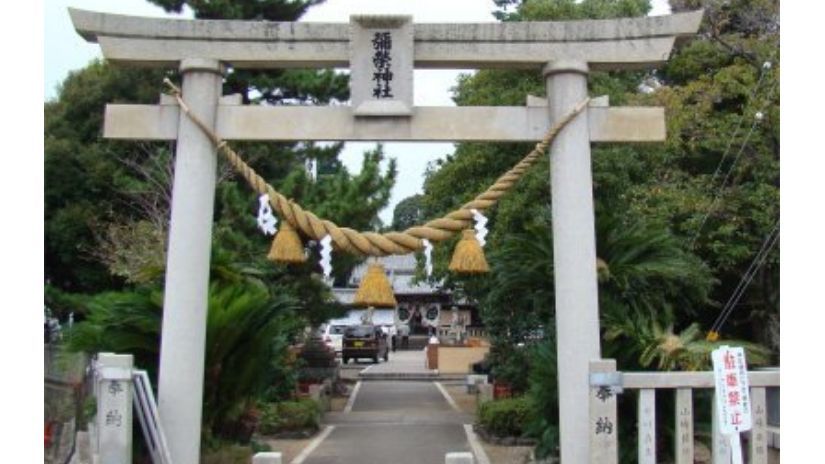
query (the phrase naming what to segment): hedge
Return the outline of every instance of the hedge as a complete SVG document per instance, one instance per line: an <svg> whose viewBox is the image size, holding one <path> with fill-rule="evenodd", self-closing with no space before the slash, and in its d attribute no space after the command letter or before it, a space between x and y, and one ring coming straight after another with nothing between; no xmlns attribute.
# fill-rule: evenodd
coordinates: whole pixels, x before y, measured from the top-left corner
<svg viewBox="0 0 825 464"><path fill-rule="evenodd" d="M301 399L294 401L287 401L276 403L268 403L262 409L262 413L260 421L258 425L258 433L266 435L286 431L311 429L316 430L319 428L321 409L319 404L315 401L311 399Z"/></svg>
<svg viewBox="0 0 825 464"><path fill-rule="evenodd" d="M527 425L531 411L529 400L525 397L517 397L513 398L503 399L481 403L478 412L478 420L480 424L490 434L501 437L521 437L525 435L525 429Z"/></svg>

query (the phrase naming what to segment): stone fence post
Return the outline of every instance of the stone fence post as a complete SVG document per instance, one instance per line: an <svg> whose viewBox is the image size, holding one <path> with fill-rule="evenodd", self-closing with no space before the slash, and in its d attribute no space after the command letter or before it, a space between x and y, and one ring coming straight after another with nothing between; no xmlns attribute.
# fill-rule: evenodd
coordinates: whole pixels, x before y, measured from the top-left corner
<svg viewBox="0 0 825 464"><path fill-rule="evenodd" d="M99 353L95 368L95 390L97 401L96 428L96 438L93 448L99 458L97 462L104 464L124 464L131 463L132 453L132 375L133 359L132 355L124 355L109 353Z"/></svg>

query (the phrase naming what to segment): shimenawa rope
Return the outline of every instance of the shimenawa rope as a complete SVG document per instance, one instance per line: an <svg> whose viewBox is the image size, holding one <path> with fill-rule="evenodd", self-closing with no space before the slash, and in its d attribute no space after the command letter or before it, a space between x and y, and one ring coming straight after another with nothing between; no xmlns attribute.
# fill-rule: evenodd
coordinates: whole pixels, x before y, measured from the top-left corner
<svg viewBox="0 0 825 464"><path fill-rule="evenodd" d="M345 227L340 227L331 221L320 218L278 192L259 175L223 140L192 113L182 98L180 89L168 79L163 80L171 88L180 108L204 133L235 169L258 194L268 194L270 203L282 219L314 240L319 240L329 233L337 248L352 253L370 256L382 256L407 253L424 249L423 238L435 243L446 240L461 231L472 227L473 221L472 209L485 210L493 206L543 154L555 136L586 107L590 99L586 98L550 128L544 138L516 165L500 177L485 191L466 204L442 217L400 232L393 231L379 234L375 232L361 232Z"/></svg>

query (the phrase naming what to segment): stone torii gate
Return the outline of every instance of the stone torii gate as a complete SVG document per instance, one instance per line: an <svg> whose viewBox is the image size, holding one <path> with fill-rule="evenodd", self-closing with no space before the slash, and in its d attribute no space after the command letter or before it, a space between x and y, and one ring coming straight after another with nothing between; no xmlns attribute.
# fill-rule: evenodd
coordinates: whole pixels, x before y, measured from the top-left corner
<svg viewBox="0 0 825 464"><path fill-rule="evenodd" d="M286 23L259 21L178 20L132 17L69 9L76 31L88 41L99 43L106 59L117 64L177 68L183 76L183 96L193 113L226 140L539 141L549 127L587 97L587 76L590 70L641 69L665 63L676 40L697 32L702 11L655 17L585 21L465 24L413 24L410 16L352 16L350 23ZM107 105L104 138L177 141L166 277L159 382L159 411L175 463L198 463L201 418L207 294L216 169L215 147L172 100L161 97L160 105ZM558 134L550 149L562 463L589 463L589 362L600 358L600 343L590 142L652 142L665 140L664 108L609 107L605 101L594 102ZM415 107L412 102L413 68L516 68L541 70L546 80L547 100L530 99L526 107ZM221 96L222 75L227 68L351 68L351 105L334 107L282 106L243 106L237 98Z"/></svg>

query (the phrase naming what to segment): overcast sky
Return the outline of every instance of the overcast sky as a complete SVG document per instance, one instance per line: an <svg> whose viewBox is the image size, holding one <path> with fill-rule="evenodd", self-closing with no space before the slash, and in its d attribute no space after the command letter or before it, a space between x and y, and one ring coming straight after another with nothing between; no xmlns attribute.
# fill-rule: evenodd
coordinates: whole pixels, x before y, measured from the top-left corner
<svg viewBox="0 0 825 464"><path fill-rule="evenodd" d="M50 0L45 3L44 100L55 98L58 86L70 71L82 68L91 60L101 56L98 45L87 43L75 33L66 10L68 6L89 10L140 16L173 17L145 0ZM495 7L491 0L330 0L323 4L313 8L304 16L303 21L348 22L350 14L412 14L415 22L494 22L491 13ZM399 201L421 191L424 172L428 163L453 151L453 143L385 143L385 153L398 161L399 176L389 206L380 215L385 224L391 221L393 208ZM452 105L449 89L454 85L459 70L415 70L414 103L421 106L441 106ZM373 143L348 143L341 159L352 173L360 170L361 155L365 149L374 147ZM654 9L652 14L667 14L669 10L666 0L653 0ZM191 11L185 11L179 17L192 18ZM162 86L158 83L159 94Z"/></svg>

